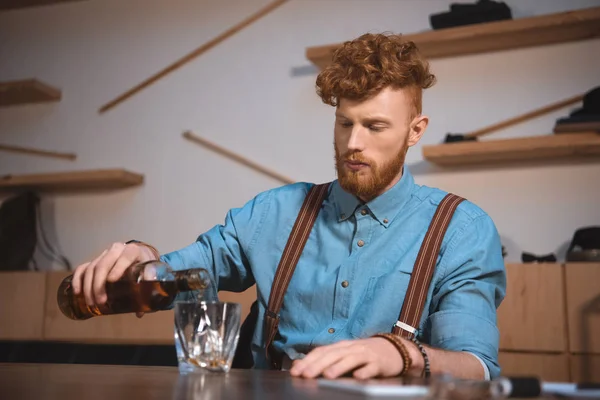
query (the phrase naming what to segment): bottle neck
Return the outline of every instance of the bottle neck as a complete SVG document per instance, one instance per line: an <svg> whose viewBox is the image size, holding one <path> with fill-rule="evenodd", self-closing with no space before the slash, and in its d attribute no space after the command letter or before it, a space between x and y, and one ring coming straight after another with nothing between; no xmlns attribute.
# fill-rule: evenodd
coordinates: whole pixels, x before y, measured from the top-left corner
<svg viewBox="0 0 600 400"><path fill-rule="evenodd" d="M197 269L192 269L177 271L174 272L177 288L179 292L183 292L200 290L204 290L210 286L211 280L210 276L207 270L202 268L195 268Z"/></svg>

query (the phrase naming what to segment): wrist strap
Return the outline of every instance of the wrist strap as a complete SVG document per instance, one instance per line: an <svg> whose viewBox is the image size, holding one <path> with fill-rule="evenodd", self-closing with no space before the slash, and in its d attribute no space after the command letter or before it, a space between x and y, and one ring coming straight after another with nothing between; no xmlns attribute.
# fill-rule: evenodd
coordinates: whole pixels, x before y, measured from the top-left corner
<svg viewBox="0 0 600 400"><path fill-rule="evenodd" d="M423 357L424 361L424 368L422 374L423 377L429 378L431 374L430 371L430 364L429 359L424 347L416 337L417 336L412 336L411 340L417 347L421 353Z"/></svg>
<svg viewBox="0 0 600 400"><path fill-rule="evenodd" d="M371 336L374 337L380 337L386 339L394 345L399 352L402 358L403 362L403 368L399 375L402 376L406 374L410 368L412 364L412 360L408 351L408 350L402 340L399 336L391 333L381 333Z"/></svg>

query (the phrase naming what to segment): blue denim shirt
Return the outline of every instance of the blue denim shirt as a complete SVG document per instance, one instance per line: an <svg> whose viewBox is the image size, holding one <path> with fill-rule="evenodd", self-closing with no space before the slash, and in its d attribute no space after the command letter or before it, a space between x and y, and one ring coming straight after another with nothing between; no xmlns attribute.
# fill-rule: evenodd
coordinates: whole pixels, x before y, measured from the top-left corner
<svg viewBox="0 0 600 400"><path fill-rule="evenodd" d="M276 349L286 353L292 360L301 357L315 347L349 339L365 338L378 332L389 332L399 316L416 257L436 208L447 192L417 184L405 166L402 178L393 188L366 204L342 189L337 181L333 182L309 237L285 296L280 316L279 336L274 343ZM444 238L419 328L420 340L435 348L472 353L485 363L492 379L499 375L498 355L499 333L496 324L496 310L505 295L506 279L499 235L491 218L473 203L465 201L459 205ZM246 290L256 283L259 306L259 322L253 338L253 352L256 368L268 368L265 356L262 323L276 269L299 210L312 183L296 183L261 193L240 208L229 210L223 223L200 235L194 243L180 250L162 256L163 260L177 269L204 267L212 273L216 287L211 289L238 292Z"/></svg>

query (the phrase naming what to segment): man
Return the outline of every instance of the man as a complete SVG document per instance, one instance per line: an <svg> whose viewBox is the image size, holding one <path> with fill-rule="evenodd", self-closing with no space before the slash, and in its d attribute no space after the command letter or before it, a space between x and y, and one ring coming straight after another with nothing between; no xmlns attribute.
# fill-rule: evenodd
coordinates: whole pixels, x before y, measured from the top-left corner
<svg viewBox="0 0 600 400"><path fill-rule="evenodd" d="M358 378L397 376L403 369L405 359L390 340L372 336L380 332L389 332L402 306L417 254L436 209L445 194L442 190L416 185L404 161L408 148L416 145L426 130L428 119L421 111L422 90L433 85L435 79L413 43L403 41L399 36L366 34L344 45L335 53L333 63L317 77L317 90L323 101L335 107L334 148L338 179L331 184L288 287L280 314L279 335L272 346L292 362L290 372L294 376L335 378L349 373ZM433 372L446 372L462 378L481 379L499 376L497 356L499 335L496 325L496 310L505 295L505 273L499 237L493 222L485 212L470 202L464 200L456 210L443 240L417 334L424 346ZM203 267L211 272L218 290L243 291L256 283L259 308L259 322L263 319L278 262L301 206L312 184L296 183L261 193L242 207L230 210L224 223L199 236L192 245L160 257L176 269ZM83 291L89 304L106 302L104 283L117 279L132 262L155 259L160 255L149 245L116 243L94 260L77 268L74 280L75 292ZM258 322L252 343L255 368L268 368L263 325ZM416 344L402 339L411 361L407 374L418 376L423 372L425 360Z"/></svg>

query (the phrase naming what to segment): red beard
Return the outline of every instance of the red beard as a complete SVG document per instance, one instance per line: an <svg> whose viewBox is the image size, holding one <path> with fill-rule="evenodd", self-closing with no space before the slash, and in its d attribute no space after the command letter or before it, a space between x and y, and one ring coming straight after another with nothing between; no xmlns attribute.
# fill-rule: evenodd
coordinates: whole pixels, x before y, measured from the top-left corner
<svg viewBox="0 0 600 400"><path fill-rule="evenodd" d="M348 152L341 157L336 146L335 148L335 155L336 169L339 183L343 189L367 202L381 194L401 172L403 167L408 146L405 144L394 158L380 165L374 161L366 158L359 152ZM345 164L346 161L353 161L368 164L368 167L355 171L348 168Z"/></svg>

